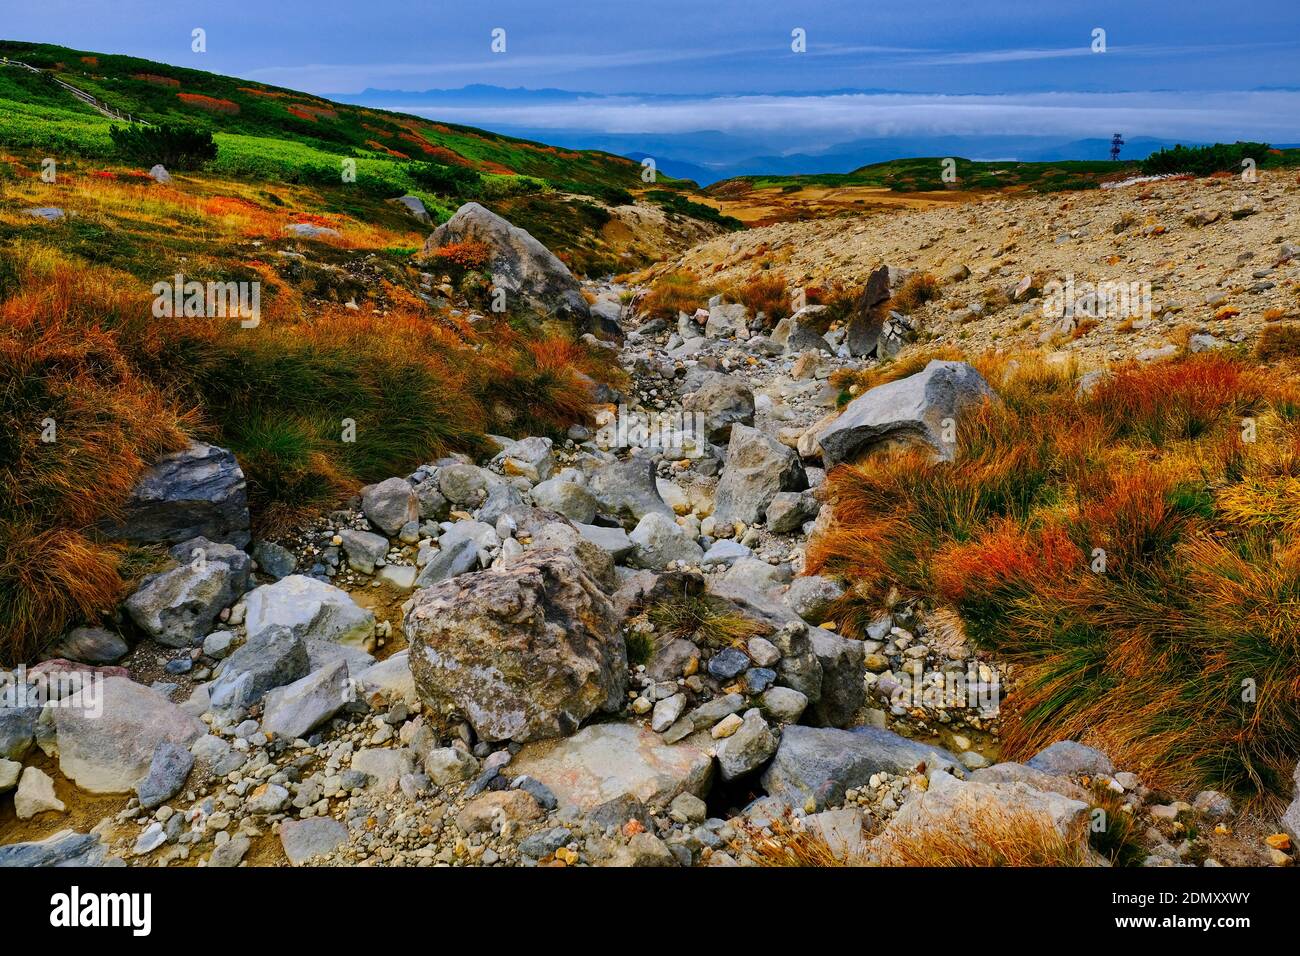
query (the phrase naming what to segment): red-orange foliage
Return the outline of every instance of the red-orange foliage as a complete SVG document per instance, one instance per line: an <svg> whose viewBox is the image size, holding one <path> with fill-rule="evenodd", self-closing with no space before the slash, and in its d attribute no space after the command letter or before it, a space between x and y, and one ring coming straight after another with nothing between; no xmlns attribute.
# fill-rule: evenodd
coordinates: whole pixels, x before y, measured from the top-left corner
<svg viewBox="0 0 1300 956"><path fill-rule="evenodd" d="M238 104L227 99L210 97L202 94L188 93L178 93L177 96L183 103L213 112L223 113L232 115L241 112Z"/></svg>

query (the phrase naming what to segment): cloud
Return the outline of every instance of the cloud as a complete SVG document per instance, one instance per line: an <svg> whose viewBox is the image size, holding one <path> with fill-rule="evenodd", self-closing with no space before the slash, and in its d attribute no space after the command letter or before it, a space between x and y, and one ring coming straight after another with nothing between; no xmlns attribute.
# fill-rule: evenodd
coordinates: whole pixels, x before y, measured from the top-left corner
<svg viewBox="0 0 1300 956"><path fill-rule="evenodd" d="M1079 137L1105 135L1118 128L1132 135L1203 140L1248 138L1292 142L1300 125L1300 91L1280 90L1186 94L1173 92L1079 93L1057 92L1007 95L857 94L793 96L723 96L666 100L632 97L594 97L559 103L474 106L385 107L488 128L570 129L611 133L668 134L716 130L731 134L786 135L793 150L806 149L810 139L823 144L875 137L921 135L1018 135Z"/></svg>

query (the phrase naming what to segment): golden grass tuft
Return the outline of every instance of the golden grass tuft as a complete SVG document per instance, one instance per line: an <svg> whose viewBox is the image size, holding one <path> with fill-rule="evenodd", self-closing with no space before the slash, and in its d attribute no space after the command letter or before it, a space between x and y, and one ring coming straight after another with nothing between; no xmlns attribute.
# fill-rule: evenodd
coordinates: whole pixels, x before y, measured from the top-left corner
<svg viewBox="0 0 1300 956"><path fill-rule="evenodd" d="M955 821L942 827L918 825L911 827L892 825L878 843L880 863L885 866L959 868L984 867L1080 867L1090 865L1087 842L1082 830L1067 837L1061 833L1045 814L1024 810L998 809L973 805Z"/></svg>

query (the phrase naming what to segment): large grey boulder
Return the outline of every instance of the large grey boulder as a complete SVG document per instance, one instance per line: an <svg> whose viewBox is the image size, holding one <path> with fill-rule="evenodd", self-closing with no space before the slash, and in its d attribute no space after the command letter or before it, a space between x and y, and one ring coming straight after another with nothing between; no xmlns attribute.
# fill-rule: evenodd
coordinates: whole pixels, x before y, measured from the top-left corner
<svg viewBox="0 0 1300 956"><path fill-rule="evenodd" d="M5 695L0 694L0 759L7 759L21 762L33 745L36 731L36 726L41 714L41 707L28 704L27 700L9 702L5 702Z"/></svg>
<svg viewBox="0 0 1300 956"><path fill-rule="evenodd" d="M952 460L956 455L955 426L962 414L997 397L983 378L969 363L933 360L921 372L871 389L851 402L836 420L820 432L818 439L824 463L827 469L874 451L919 446L930 450L941 460Z"/></svg>
<svg viewBox="0 0 1300 956"><path fill-rule="evenodd" d="M888 266L882 265L873 271L869 276L862 293L855 302L846 329L845 343L852 357L862 357L872 355L876 350L884 319L882 305L891 297L890 270Z"/></svg>
<svg viewBox="0 0 1300 956"><path fill-rule="evenodd" d="M349 567L363 574L372 574L377 566L384 563L389 547L389 540L382 535L350 528L346 528L339 531L341 546Z"/></svg>
<svg viewBox="0 0 1300 956"><path fill-rule="evenodd" d="M731 430L724 467L715 492L714 518L720 523L729 524L739 521L747 525L763 520L769 504L779 492L804 490L807 486L807 478L796 452L756 429L736 423Z"/></svg>
<svg viewBox="0 0 1300 956"><path fill-rule="evenodd" d="M850 725L865 702L864 668L864 645L862 641L849 639L819 627L809 628L811 647L821 666L822 675L821 694L818 700L812 704L810 710L815 722L824 726L843 727Z"/></svg>
<svg viewBox="0 0 1300 956"><path fill-rule="evenodd" d="M139 628L159 643L172 647L189 647L200 643L213 627L221 611L243 594L249 582L251 560L246 553L230 545L198 539L173 548L172 554L184 562L176 567L144 578L139 588L124 603L125 610Z"/></svg>
<svg viewBox="0 0 1300 956"><path fill-rule="evenodd" d="M1115 774L1115 768L1107 755L1097 749L1072 741L1056 741L1024 763L1032 769L1059 776L1096 775L1101 774L1109 776Z"/></svg>
<svg viewBox="0 0 1300 956"><path fill-rule="evenodd" d="M302 640L318 639L347 644L362 644L373 636L375 623L373 611L359 607L347 592L317 579L299 575L291 575L276 582L256 588L246 596L246 628L250 640L273 627L283 626Z"/></svg>
<svg viewBox="0 0 1300 956"><path fill-rule="evenodd" d="M91 683L56 705L47 705L52 716L60 771L82 789L95 793L124 793L132 790L146 776L158 747L166 741L186 748L207 731L204 724L152 689L123 677L111 676Z"/></svg>
<svg viewBox="0 0 1300 956"><path fill-rule="evenodd" d="M596 515L598 504L595 497L581 484L558 477L553 477L538 484L531 490L533 500L538 507L553 511L579 523L590 524Z"/></svg>
<svg viewBox="0 0 1300 956"><path fill-rule="evenodd" d="M796 614L810 624L819 625L827 619L833 606L845 593L844 588L837 582L829 578L818 576L805 576L794 579L783 597L784 603Z"/></svg>
<svg viewBox="0 0 1300 956"><path fill-rule="evenodd" d="M673 517L674 513L669 505L664 502L657 489L654 463L650 459L633 457L623 461L593 466L588 476L587 488L593 494L602 510L609 514L638 521L647 514L654 512Z"/></svg>
<svg viewBox="0 0 1300 956"><path fill-rule="evenodd" d="M731 376L720 376L706 381L699 389L686 395L682 402L682 411L696 414L702 421L702 435L712 444L723 444L729 440L733 424L737 423L750 426L754 425L755 403L752 390L743 382Z"/></svg>
<svg viewBox="0 0 1300 956"><path fill-rule="evenodd" d="M664 570L679 560L689 564L698 564L705 554L692 534L676 523L673 518L657 512L652 512L643 517L629 536L635 548L629 560L634 566L654 570Z"/></svg>
<svg viewBox="0 0 1300 956"><path fill-rule="evenodd" d="M615 712L622 704L627 678L626 652L613 605L573 556L555 549L536 550L503 567L460 576L417 592L407 607L404 622L412 672L420 697L439 712L462 714L481 739L524 741L570 734L593 712Z"/></svg>
<svg viewBox="0 0 1300 956"><path fill-rule="evenodd" d="M374 485L368 486L362 491L362 510L369 522L390 537L395 536L405 524L420 519L420 502L411 484L403 478L394 477Z"/></svg>
<svg viewBox="0 0 1300 956"><path fill-rule="evenodd" d="M215 446L196 442L184 449L164 456L142 475L126 504L122 522L105 530L112 537L143 543L176 543L198 536L243 547L250 543L249 515L244 474L232 452Z"/></svg>
<svg viewBox="0 0 1300 956"><path fill-rule="evenodd" d="M797 354L807 350L815 350L833 355L834 351L826 339L807 324L812 317L826 308L814 305L804 307L792 315L780 320L772 331L771 340L787 353Z"/></svg>
<svg viewBox="0 0 1300 956"><path fill-rule="evenodd" d="M351 688L347 661L339 660L290 684L274 688L266 694L261 729L269 737L279 737L289 741L304 737L313 729L333 717L349 700Z"/></svg>
<svg viewBox="0 0 1300 956"><path fill-rule="evenodd" d="M960 766L955 756L945 750L908 739L885 729L866 727L844 730L791 725L784 728L778 751L760 780L767 793L794 807L804 807L810 799L818 810L842 801L845 789L864 785L873 774L883 771L893 774L910 773L924 763L927 772L937 769L951 770Z"/></svg>
<svg viewBox="0 0 1300 956"><path fill-rule="evenodd" d="M209 688L211 708L215 711L235 711L248 708L260 701L271 689L294 682L307 674L310 666L308 654L304 641L285 625L274 625L258 631L221 664L219 672Z"/></svg>
<svg viewBox="0 0 1300 956"><path fill-rule="evenodd" d="M464 204L446 223L437 228L426 240L423 251L426 256L445 246L472 241L483 242L489 249L488 269L492 272L492 286L505 291L507 308L513 313L527 310L572 321L584 328L590 321L590 311L579 284L566 266L541 243L525 231L475 202Z"/></svg>
<svg viewBox="0 0 1300 956"><path fill-rule="evenodd" d="M556 796L561 807L587 811L629 794L649 807L665 807L681 792L703 798L707 794L712 775L713 760L708 753L686 742L670 745L648 728L632 723L605 723L588 726L565 740L525 745L510 764L511 774L531 776L546 785Z"/></svg>

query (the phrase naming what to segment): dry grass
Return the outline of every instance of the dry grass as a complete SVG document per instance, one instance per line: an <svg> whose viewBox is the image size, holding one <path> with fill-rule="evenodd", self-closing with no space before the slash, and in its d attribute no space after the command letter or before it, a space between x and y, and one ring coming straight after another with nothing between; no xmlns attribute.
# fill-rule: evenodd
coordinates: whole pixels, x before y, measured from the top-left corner
<svg viewBox="0 0 1300 956"><path fill-rule="evenodd" d="M892 588L913 596L938 595L955 606L974 641L1022 664L1015 697L1003 709L1004 752L1015 759L1061 738L1086 739L1161 786L1222 789L1252 800L1287 796L1300 724L1300 430L1293 386L1237 359L1198 355L1161 366L1119 368L1087 398L1076 398L1072 374L1034 362L982 363L1005 401L966 415L959 429L960 457L949 466L912 451L879 456L834 471L828 480L837 522L809 548L809 573L829 572L854 582L835 619L852 635L862 631Z"/></svg>
<svg viewBox="0 0 1300 956"><path fill-rule="evenodd" d="M889 299L888 306L902 313L909 314L917 308L933 300L938 296L940 288L938 280L929 273L921 272L910 275Z"/></svg>
<svg viewBox="0 0 1300 956"><path fill-rule="evenodd" d="M1286 322L1266 325L1262 328L1255 349L1255 355L1262 361L1270 361L1300 357L1300 323Z"/></svg>
<svg viewBox="0 0 1300 956"><path fill-rule="evenodd" d="M661 318L675 322L679 312L691 315L699 308L706 307L708 300L717 290L702 283L694 274L682 271L669 273L654 280L639 306L641 313L651 318Z"/></svg>
<svg viewBox="0 0 1300 956"><path fill-rule="evenodd" d="M956 820L941 827L918 825L910 828L891 826L879 842L880 864L886 866L959 868L982 867L1080 867L1090 865L1087 842L1082 830L1068 837L1060 833L1045 814L1023 810L997 809L972 804L966 812L957 811Z"/></svg>
<svg viewBox="0 0 1300 956"><path fill-rule="evenodd" d="M734 842L731 848L734 853L760 867L841 868L865 866L873 864L866 852L867 834L864 828L858 847L844 848L839 854L829 843L820 828L807 826L791 817L787 811L787 816L772 821L765 830L742 822L742 838Z"/></svg>
<svg viewBox="0 0 1300 956"><path fill-rule="evenodd" d="M648 617L665 639L686 638L706 647L721 648L740 645L752 637L769 633L770 629L759 623L729 610L726 604L703 595L683 595L655 603L647 609Z"/></svg>
<svg viewBox="0 0 1300 956"><path fill-rule="evenodd" d="M778 274L760 274L744 282L728 289L728 299L744 304L752 316L762 311L768 326L791 314L791 296L784 279Z"/></svg>

